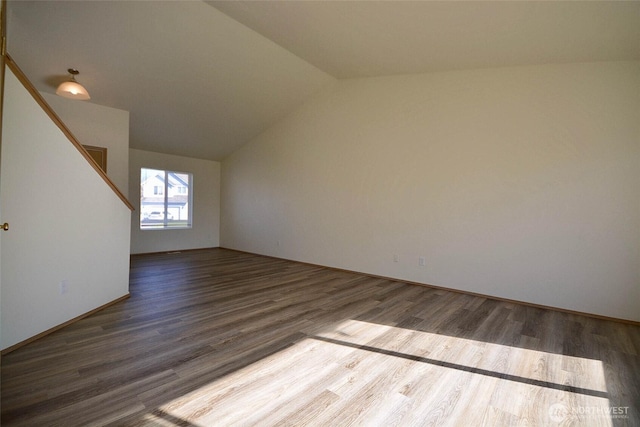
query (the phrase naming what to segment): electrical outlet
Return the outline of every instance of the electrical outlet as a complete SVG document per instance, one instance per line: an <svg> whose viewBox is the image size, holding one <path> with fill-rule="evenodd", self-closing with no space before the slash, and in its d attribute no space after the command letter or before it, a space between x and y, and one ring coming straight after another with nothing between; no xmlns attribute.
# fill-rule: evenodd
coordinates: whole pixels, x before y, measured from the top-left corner
<svg viewBox="0 0 640 427"><path fill-rule="evenodd" d="M418 262L419 266L424 266L426 265L426 261L425 257L419 257Z"/></svg>
<svg viewBox="0 0 640 427"><path fill-rule="evenodd" d="M62 280L59 284L59 291L60 295L63 295L68 293L69 289L69 284L67 280L65 279L66 280Z"/></svg>
<svg viewBox="0 0 640 427"><path fill-rule="evenodd" d="M399 256L398 254L394 254L393 257L393 261L395 262L399 262Z"/></svg>

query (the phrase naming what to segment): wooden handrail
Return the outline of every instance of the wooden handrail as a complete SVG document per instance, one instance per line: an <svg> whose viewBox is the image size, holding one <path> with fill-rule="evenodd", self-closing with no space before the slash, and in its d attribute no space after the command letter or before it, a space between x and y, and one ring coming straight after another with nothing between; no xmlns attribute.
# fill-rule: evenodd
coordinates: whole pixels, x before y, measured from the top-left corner
<svg viewBox="0 0 640 427"><path fill-rule="evenodd" d="M8 53L4 55L6 64L45 112L63 133L108 185L125 204L131 211L135 210L134 206L126 198L117 187L84 148L83 146L45 100L14 61Z"/></svg>
<svg viewBox="0 0 640 427"><path fill-rule="evenodd" d="M6 41L6 0L1 0L0 5L0 148L2 145L2 124L4 95L5 67Z"/></svg>

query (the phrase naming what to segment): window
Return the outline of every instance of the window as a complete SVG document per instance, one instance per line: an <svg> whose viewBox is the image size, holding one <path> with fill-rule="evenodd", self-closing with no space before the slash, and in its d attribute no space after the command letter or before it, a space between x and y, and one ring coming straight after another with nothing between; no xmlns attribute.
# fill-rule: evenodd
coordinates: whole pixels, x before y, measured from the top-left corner
<svg viewBox="0 0 640 427"><path fill-rule="evenodd" d="M142 168L140 183L141 187L140 198L140 229L144 230L192 228L192 194L193 176L189 173Z"/></svg>

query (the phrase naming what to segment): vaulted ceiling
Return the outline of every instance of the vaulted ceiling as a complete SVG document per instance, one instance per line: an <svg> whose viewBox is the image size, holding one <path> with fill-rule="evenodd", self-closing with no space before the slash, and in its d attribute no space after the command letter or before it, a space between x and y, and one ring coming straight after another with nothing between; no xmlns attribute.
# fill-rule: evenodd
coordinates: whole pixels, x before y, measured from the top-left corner
<svg viewBox="0 0 640 427"><path fill-rule="evenodd" d="M491 2L477 1L203 1L195 0L155 1L8 1L8 51L39 90L53 93L71 66L80 70L79 81L91 92L91 102L130 111L130 144L132 148L216 160L220 160L291 112L308 98L337 79L434 72L461 69L592 61L640 60L640 1Z"/></svg>

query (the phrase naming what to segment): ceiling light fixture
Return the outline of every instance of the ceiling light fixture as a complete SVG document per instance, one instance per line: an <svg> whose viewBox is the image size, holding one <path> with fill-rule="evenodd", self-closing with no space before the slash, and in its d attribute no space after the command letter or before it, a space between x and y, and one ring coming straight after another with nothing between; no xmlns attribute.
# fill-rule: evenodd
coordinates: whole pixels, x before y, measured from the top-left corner
<svg viewBox="0 0 640 427"><path fill-rule="evenodd" d="M69 68L68 71L70 74L70 80L64 82L59 85L56 91L56 94L63 97L71 99L80 100L89 100L90 96L87 90L80 84L75 80L75 76L80 72L76 69Z"/></svg>

